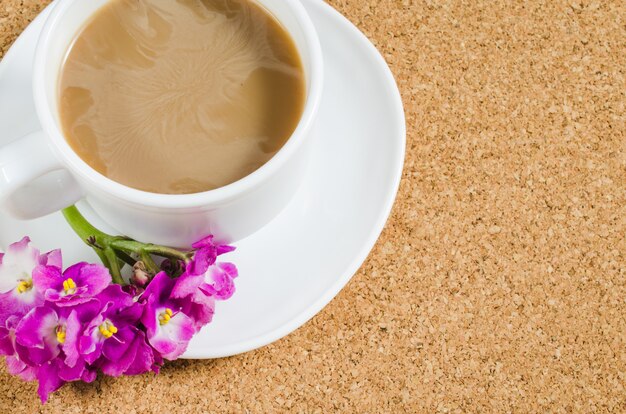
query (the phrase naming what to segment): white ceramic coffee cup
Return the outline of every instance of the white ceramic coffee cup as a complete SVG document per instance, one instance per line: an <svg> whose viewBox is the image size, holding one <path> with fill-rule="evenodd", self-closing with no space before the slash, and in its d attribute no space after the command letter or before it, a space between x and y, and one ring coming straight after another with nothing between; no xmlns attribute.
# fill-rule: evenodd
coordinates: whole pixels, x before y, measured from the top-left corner
<svg viewBox="0 0 626 414"><path fill-rule="evenodd" d="M122 234L143 241L173 246L186 246L210 233L224 241L231 242L239 240L257 231L278 215L289 202L301 183L308 161L316 116L321 96L323 80L322 52L315 29L304 8L298 0L256 0L280 21L294 40L303 62L307 86L307 96L304 112L295 132L280 151L268 162L254 173L230 185L203 193L184 195L170 195L150 193L125 186L100 174L83 161L71 148L64 137L60 125L58 98L58 84L64 59L73 39L86 22L107 0L56 0L42 32L36 49L33 76L34 99L42 130L21 138L0 149L0 205L14 216L24 219L40 217L71 205L84 198L101 218ZM57 177L54 187L44 191L33 191L28 185L40 177L52 173ZM68 172L59 174L59 170Z"/></svg>

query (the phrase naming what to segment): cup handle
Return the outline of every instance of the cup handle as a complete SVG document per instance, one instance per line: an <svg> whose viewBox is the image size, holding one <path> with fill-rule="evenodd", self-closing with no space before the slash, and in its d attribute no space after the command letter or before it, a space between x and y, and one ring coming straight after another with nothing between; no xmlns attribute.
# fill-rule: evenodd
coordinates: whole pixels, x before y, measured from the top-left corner
<svg viewBox="0 0 626 414"><path fill-rule="evenodd" d="M65 169L54 154L48 144L46 136L43 131L36 131L0 148L0 206L18 219L32 219L44 216L74 204L83 197L82 191L76 182L69 173L59 174L44 185L40 185L29 187L28 185L37 179L51 172Z"/></svg>

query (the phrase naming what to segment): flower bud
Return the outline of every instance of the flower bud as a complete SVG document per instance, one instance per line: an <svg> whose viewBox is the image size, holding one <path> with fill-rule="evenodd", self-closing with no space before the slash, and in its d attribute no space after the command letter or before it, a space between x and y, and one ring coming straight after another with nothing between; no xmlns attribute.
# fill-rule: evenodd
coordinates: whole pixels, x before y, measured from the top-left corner
<svg viewBox="0 0 626 414"><path fill-rule="evenodd" d="M145 265L142 261L137 261L133 267L133 272L131 276L131 282L139 287L145 287L149 282L151 278L150 274L147 271Z"/></svg>

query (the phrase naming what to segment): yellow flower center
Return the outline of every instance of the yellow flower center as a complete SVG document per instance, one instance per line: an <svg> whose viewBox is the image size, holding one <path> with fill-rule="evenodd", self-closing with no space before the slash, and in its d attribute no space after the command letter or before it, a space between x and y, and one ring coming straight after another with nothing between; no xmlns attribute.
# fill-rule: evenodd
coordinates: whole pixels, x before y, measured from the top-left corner
<svg viewBox="0 0 626 414"><path fill-rule="evenodd" d="M158 318L159 320L159 324L163 326L167 324L171 319L173 315L173 314L172 310L170 308L166 308L165 311L160 314Z"/></svg>
<svg viewBox="0 0 626 414"><path fill-rule="evenodd" d="M113 325L113 323L107 320L102 324L99 326L99 330L102 335L107 339L111 337L118 332L118 328Z"/></svg>
<svg viewBox="0 0 626 414"><path fill-rule="evenodd" d="M24 280L19 282L17 286L17 290L19 294L24 293L32 289L33 285L32 279L27 279L29 280Z"/></svg>
<svg viewBox="0 0 626 414"><path fill-rule="evenodd" d="M75 293L76 289L76 285L72 278L67 278L63 283L63 287L66 294L71 294Z"/></svg>
<svg viewBox="0 0 626 414"><path fill-rule="evenodd" d="M56 331L56 337L58 341L60 344L64 344L66 339L66 327L64 326L57 326Z"/></svg>

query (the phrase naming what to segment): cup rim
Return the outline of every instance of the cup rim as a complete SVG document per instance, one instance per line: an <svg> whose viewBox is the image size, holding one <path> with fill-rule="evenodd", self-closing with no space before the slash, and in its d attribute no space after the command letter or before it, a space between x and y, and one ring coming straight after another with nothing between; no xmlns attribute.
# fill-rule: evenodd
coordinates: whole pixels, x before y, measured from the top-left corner
<svg viewBox="0 0 626 414"><path fill-rule="evenodd" d="M45 134L68 169L99 190L120 200L145 207L179 209L205 207L229 201L253 190L270 178L294 155L305 142L305 137L311 132L321 100L323 80L323 57L320 42L315 28L303 5L298 0L284 0L285 4L290 8L303 32L306 51L296 48L300 54L308 53L310 61L310 68L308 72L309 88L301 117L297 127L280 150L267 162L250 174L228 185L204 192L188 194L164 194L148 192L121 184L101 174L90 166L72 150L55 120L48 102L48 95L45 84L46 61L48 57L48 45L55 31L59 29L59 20L75 0L57 0L45 23L36 48L34 66L33 90L36 110ZM264 7L262 0L252 0Z"/></svg>

